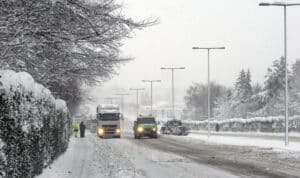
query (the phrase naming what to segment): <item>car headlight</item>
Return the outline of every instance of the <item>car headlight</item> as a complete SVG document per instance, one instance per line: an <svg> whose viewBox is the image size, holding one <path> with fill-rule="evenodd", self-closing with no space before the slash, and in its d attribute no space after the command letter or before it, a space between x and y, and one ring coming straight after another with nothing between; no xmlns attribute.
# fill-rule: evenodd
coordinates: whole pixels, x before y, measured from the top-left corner
<svg viewBox="0 0 300 178"><path fill-rule="evenodd" d="M119 134L121 133L121 130L120 129L116 129L116 133Z"/></svg>
<svg viewBox="0 0 300 178"><path fill-rule="evenodd" d="M98 131L98 132L99 135L103 135L104 133L104 129L103 128L99 128Z"/></svg>
<svg viewBox="0 0 300 178"><path fill-rule="evenodd" d="M137 131L139 132L143 132L144 130L144 128L142 127L138 127Z"/></svg>
<svg viewBox="0 0 300 178"><path fill-rule="evenodd" d="M151 130L155 132L155 131L158 129L154 128Z"/></svg>

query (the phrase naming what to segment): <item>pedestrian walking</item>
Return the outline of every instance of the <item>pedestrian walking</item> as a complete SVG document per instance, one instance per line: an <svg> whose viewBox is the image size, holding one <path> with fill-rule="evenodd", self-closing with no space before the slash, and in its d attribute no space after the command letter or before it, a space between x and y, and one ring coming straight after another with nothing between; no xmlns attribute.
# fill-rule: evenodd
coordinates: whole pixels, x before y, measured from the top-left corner
<svg viewBox="0 0 300 178"><path fill-rule="evenodd" d="M215 127L215 131L218 132L219 132L220 127L218 123L217 123Z"/></svg>
<svg viewBox="0 0 300 178"><path fill-rule="evenodd" d="M86 127L83 121L82 120L79 126L80 130L80 136L81 138L85 137L85 129Z"/></svg>
<svg viewBox="0 0 300 178"><path fill-rule="evenodd" d="M79 127L77 120L76 122L75 120L74 124L74 128L73 129L75 137L76 139L77 137L77 135Z"/></svg>

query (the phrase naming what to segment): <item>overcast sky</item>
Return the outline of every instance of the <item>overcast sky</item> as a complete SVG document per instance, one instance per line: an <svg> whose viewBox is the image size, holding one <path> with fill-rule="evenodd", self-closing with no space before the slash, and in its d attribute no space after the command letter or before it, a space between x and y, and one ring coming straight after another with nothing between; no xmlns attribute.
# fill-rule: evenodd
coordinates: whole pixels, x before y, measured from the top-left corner
<svg viewBox="0 0 300 178"><path fill-rule="evenodd" d="M227 86L233 86L239 72L242 68L251 70L253 82L258 82L263 83L267 68L272 65L273 61L283 55L283 8L279 7L258 7L260 0L140 0L121 0L125 7L123 12L126 16L137 20L141 20L147 18L158 18L160 22L158 25L150 27L141 31L136 31L132 38L124 41L124 46L122 47L123 55L136 58L135 60L121 67L119 72L119 76L117 76L100 88L93 90L98 92L103 91L111 91L111 95L115 93L112 88L149 87L141 82L142 79L161 79L162 83L156 85L155 89L164 92L169 92L171 73L167 71L161 71L159 67L166 66L183 66L187 69L175 72L175 84L178 91L178 98L183 98L183 91L194 82L200 82L205 83L207 80L207 55L206 51L197 51L190 49L194 46L225 46L227 50L212 51L211 56L211 80L218 82ZM289 64L300 58L300 6L288 7L288 58ZM286 2L300 2L300 1L283 1Z"/></svg>

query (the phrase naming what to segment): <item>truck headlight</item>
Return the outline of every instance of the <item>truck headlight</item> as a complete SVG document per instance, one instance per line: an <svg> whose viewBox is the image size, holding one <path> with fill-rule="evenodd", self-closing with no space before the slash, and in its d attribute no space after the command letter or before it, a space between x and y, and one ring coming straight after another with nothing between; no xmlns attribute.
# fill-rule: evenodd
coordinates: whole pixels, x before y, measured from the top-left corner
<svg viewBox="0 0 300 178"><path fill-rule="evenodd" d="M104 129L103 128L99 128L98 131L98 132L99 135L103 135L104 133Z"/></svg>
<svg viewBox="0 0 300 178"><path fill-rule="evenodd" d="M137 131L141 133L142 132L144 131L144 128L142 127L138 127Z"/></svg>
<svg viewBox="0 0 300 178"><path fill-rule="evenodd" d="M116 129L115 133L116 132L118 134L122 133L121 132L121 130L120 129Z"/></svg>
<svg viewBox="0 0 300 178"><path fill-rule="evenodd" d="M155 132L156 130L156 128L154 128L151 130Z"/></svg>

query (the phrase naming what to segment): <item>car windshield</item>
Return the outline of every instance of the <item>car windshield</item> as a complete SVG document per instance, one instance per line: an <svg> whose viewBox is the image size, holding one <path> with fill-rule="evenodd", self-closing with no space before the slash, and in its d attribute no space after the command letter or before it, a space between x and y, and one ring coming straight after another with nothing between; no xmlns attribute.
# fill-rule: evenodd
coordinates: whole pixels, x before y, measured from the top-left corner
<svg viewBox="0 0 300 178"><path fill-rule="evenodd" d="M148 117L150 118L139 118L138 121L139 123L146 124L155 124L155 119L152 117Z"/></svg>
<svg viewBox="0 0 300 178"><path fill-rule="evenodd" d="M101 120L119 120L120 118L120 117L119 113L107 113L103 114L98 114L98 119Z"/></svg>

